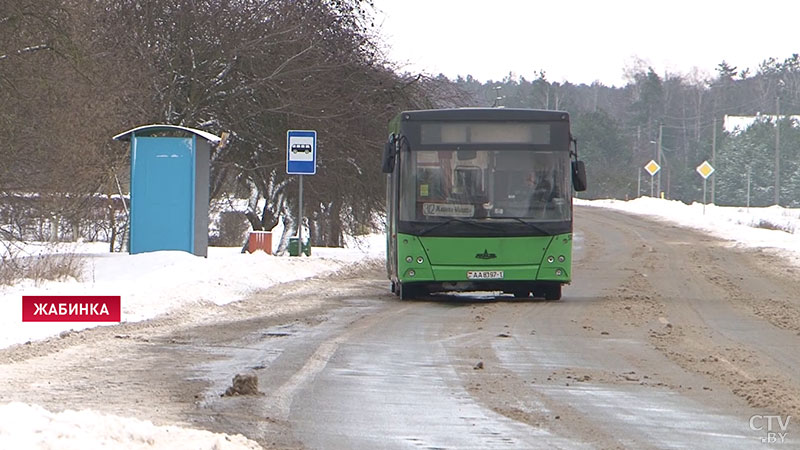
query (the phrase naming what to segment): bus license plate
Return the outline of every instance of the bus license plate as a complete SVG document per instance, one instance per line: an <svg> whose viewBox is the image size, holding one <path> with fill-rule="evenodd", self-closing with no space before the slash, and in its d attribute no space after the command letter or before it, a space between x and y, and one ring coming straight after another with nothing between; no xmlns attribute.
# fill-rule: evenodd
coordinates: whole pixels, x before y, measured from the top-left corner
<svg viewBox="0 0 800 450"><path fill-rule="evenodd" d="M504 271L467 271L467 279L504 279Z"/></svg>

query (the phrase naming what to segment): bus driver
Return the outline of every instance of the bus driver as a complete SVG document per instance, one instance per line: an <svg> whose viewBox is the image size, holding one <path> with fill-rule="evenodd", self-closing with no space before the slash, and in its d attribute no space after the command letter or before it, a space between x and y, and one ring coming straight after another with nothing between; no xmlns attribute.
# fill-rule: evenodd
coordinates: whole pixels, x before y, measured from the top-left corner
<svg viewBox="0 0 800 450"><path fill-rule="evenodd" d="M542 212L547 209L548 204L558 195L552 183L549 179L535 171L530 171L526 178L526 186L528 193L528 212L531 213L535 211Z"/></svg>

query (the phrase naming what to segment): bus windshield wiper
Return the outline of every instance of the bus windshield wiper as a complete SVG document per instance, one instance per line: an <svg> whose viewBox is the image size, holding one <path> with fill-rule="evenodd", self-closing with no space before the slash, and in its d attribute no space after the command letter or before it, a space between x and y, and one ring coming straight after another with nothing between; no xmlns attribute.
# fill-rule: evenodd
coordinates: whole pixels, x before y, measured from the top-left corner
<svg viewBox="0 0 800 450"><path fill-rule="evenodd" d="M533 230L539 233L545 234L549 234L548 232L541 227L531 222L527 221L524 220L518 217L510 217L510 219L515 220L527 226Z"/></svg>
<svg viewBox="0 0 800 450"><path fill-rule="evenodd" d="M488 229L494 229L490 226L485 224L478 223L474 221L470 221L454 217L452 217L447 220L433 225L419 232L418 235L422 236L430 232L443 226L457 222L466 224L481 228Z"/></svg>

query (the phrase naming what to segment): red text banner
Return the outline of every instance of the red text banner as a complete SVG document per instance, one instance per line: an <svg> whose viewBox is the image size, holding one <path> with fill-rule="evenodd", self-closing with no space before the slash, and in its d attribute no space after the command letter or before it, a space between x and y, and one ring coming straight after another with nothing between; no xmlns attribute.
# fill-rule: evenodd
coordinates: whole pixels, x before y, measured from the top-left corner
<svg viewBox="0 0 800 450"><path fill-rule="evenodd" d="M22 322L121 322L121 296L22 296Z"/></svg>

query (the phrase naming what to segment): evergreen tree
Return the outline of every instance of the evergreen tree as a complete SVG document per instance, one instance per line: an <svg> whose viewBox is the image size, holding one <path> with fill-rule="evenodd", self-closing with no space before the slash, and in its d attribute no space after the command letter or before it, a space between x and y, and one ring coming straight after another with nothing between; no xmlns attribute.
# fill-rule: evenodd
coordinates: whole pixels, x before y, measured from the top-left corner
<svg viewBox="0 0 800 450"><path fill-rule="evenodd" d="M716 181L716 203L722 205L746 205L748 193L747 186L747 177L750 173L750 192L749 197L751 206L768 206L773 204L774 170L774 146L769 145L774 142L774 124L764 117L742 132L728 136L724 141L717 154L717 165L715 173Z"/></svg>
<svg viewBox="0 0 800 450"><path fill-rule="evenodd" d="M591 181L585 195L590 198L628 198L636 196L636 165L632 164L632 147L626 144L622 136L617 121L604 111L600 110L596 112L579 113L572 117L572 135L579 137L579 154L586 164L588 173Z"/></svg>

